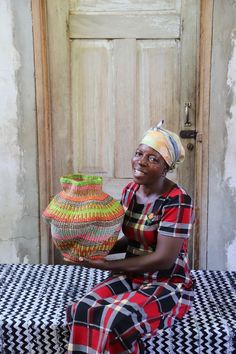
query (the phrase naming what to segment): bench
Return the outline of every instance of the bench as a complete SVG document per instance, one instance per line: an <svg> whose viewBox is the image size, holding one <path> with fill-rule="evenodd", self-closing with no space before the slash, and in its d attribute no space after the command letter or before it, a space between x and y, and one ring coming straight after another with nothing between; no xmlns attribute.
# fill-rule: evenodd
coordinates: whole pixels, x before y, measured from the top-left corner
<svg viewBox="0 0 236 354"><path fill-rule="evenodd" d="M80 298L88 292L90 288L105 278L109 273L98 270L82 268L78 266L56 265L31 265L22 264L18 265L0 265L0 353L5 354L65 354L69 333L66 325L65 314L65 309L67 305ZM195 354L229 354L236 353L236 272L220 271L205 271L197 270L192 272L197 281L195 299L193 308L183 320L177 322L172 328L161 331L154 337L144 339L145 347L145 353L176 354L188 353Z"/></svg>

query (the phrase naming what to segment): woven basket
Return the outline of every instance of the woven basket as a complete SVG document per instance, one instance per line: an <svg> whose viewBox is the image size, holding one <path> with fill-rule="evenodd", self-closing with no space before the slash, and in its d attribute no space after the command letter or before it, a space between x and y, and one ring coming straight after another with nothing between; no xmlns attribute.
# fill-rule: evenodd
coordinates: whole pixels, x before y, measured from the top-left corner
<svg viewBox="0 0 236 354"><path fill-rule="evenodd" d="M109 252L117 240L121 227L124 215L124 211L120 203L107 194L102 191L102 179L101 177L79 174L60 177L62 191L53 198L49 205L43 213L43 217L51 226L51 232L54 243L61 252L65 260L77 262L79 257L85 257L95 259L104 258Z"/></svg>

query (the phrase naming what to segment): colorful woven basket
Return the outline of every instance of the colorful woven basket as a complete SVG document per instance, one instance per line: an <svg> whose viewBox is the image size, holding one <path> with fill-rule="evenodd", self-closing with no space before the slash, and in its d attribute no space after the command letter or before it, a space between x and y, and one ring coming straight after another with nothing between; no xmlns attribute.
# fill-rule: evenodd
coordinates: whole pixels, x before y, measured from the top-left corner
<svg viewBox="0 0 236 354"><path fill-rule="evenodd" d="M60 177L60 181L62 186L62 191L53 198L49 205L43 213L43 217L51 226L51 232L53 240L56 246L61 252L65 260L76 262L80 256L95 259L104 258L109 252L117 240L122 224L124 213L123 208L120 203L107 194L102 191L102 179L101 177L79 174Z"/></svg>

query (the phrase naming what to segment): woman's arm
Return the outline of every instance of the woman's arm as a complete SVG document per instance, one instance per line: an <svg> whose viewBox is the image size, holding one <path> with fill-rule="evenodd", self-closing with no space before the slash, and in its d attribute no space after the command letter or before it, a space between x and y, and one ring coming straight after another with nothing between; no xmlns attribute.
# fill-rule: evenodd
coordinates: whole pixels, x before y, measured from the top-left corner
<svg viewBox="0 0 236 354"><path fill-rule="evenodd" d="M110 261L108 260L92 260L81 258L80 266L91 267L115 272L130 273L137 273L154 272L159 270L170 269L173 265L181 249L183 243L183 239L181 238L168 237L159 235L157 244L156 251L148 255L131 257L126 259Z"/></svg>

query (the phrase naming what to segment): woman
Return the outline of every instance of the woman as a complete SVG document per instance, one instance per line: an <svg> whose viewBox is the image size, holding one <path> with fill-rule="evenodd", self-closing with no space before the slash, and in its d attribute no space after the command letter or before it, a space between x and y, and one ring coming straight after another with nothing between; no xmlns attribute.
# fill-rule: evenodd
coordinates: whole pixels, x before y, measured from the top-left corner
<svg viewBox="0 0 236 354"><path fill-rule="evenodd" d="M181 319L190 309L193 299L193 280L190 274L187 259L187 242L193 222L193 206L190 196L179 186L166 177L167 172L175 167L176 163L182 162L184 158L184 149L177 135L162 128L160 124L145 134L132 159L133 178L134 182L128 184L124 189L122 195L122 203L125 210L125 216L122 228L124 235L113 248L112 253L121 252L126 252L126 258L119 260L97 260L81 259L81 266L90 267L112 271L111 276L103 282L99 284L77 303L70 306L67 310L67 318L70 330L70 337L68 349L68 354L87 353L91 354L96 353L118 354L125 353L144 353L140 339L147 334L151 335L161 329L169 327L174 323L176 319Z"/></svg>

